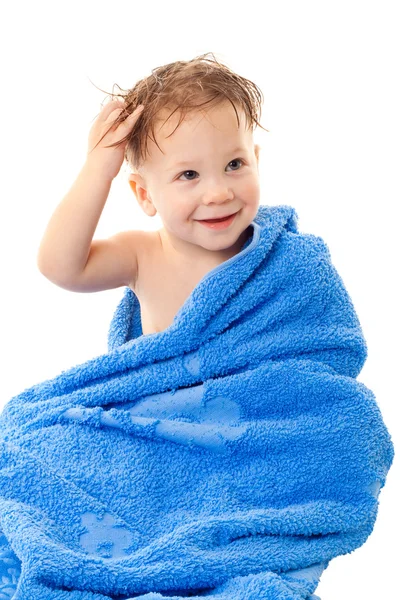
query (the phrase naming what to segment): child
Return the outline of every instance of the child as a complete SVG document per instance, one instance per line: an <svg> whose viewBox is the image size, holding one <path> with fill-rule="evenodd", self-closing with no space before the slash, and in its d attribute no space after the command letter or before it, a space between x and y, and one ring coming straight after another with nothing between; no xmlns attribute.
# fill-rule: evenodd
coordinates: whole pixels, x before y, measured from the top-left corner
<svg viewBox="0 0 400 600"><path fill-rule="evenodd" d="M256 87L218 63L199 58L162 67L128 93L125 106L115 101L104 107L90 132L88 157L78 179L53 215L40 246L38 265L43 274L58 285L74 291L92 291L127 286L109 328L108 351L23 392L9 401L0 418L0 574L5 594L17 588L15 597L39 600L46 598L166 598L211 597L226 600L285 598L314 600L319 578L331 559L360 547L371 533L377 513L378 495L393 459L393 446L371 391L355 380L366 359L366 345L355 310L321 237L298 232L296 213L291 206L259 206L258 151L251 136L258 100ZM124 231L107 240L92 241L97 222L125 156L133 170L129 180L141 208L151 217L159 211L163 226L158 232ZM141 303L142 333L138 323L137 297Z"/></svg>
<svg viewBox="0 0 400 600"><path fill-rule="evenodd" d="M182 305L205 274L240 251L250 234L250 225L258 211L260 193L258 168L259 148L253 141L253 128L257 120L262 95L256 85L234 73L225 66L203 55L187 62L179 61L153 70L150 76L140 81L126 94L125 101L113 100L104 106L90 131L87 159L73 186L53 214L40 245L37 261L41 273L60 287L77 292L92 292L129 285L140 301L143 334L155 333L167 328ZM159 213L163 227L155 233L129 229L104 240L92 240L112 183L125 157L132 170L129 183L142 210L149 216Z"/></svg>

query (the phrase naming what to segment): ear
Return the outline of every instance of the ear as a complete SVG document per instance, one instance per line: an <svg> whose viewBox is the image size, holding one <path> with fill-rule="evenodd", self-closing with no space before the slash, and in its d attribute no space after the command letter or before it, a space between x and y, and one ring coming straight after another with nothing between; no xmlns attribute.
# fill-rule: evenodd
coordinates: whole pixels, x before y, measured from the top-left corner
<svg viewBox="0 0 400 600"><path fill-rule="evenodd" d="M255 144L254 147L254 152L256 157L257 165L257 170L259 174L259 158L260 146L257 144Z"/></svg>
<svg viewBox="0 0 400 600"><path fill-rule="evenodd" d="M136 173L130 173L128 180L129 184L136 197L139 204L145 213L149 216L154 216L157 212L157 211L152 202L150 195L149 196L147 185L144 179L140 174Z"/></svg>

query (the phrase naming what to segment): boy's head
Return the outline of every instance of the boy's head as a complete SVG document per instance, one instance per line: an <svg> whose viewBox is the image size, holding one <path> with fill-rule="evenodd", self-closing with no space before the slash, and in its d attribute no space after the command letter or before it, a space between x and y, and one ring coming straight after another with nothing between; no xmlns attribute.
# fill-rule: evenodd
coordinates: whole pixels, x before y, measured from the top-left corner
<svg viewBox="0 0 400 600"><path fill-rule="evenodd" d="M258 124L262 94L255 84L239 76L222 64L203 55L190 61L172 63L153 70L152 75L138 82L124 97L126 109L118 118L123 119L142 103L144 108L126 139L125 158L132 171L129 177L129 183L143 211L151 217L158 212L163 223L165 240L184 247L187 242L214 251L232 247L256 215L259 203L258 157L259 149L253 142L253 128ZM238 213L227 229L210 229L197 221L218 218L233 213Z"/></svg>

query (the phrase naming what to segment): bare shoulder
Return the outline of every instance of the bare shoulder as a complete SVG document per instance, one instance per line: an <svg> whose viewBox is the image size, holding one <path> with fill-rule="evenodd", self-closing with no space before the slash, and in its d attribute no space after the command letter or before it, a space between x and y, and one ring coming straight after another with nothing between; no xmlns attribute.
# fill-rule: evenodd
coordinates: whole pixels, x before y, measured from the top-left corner
<svg viewBox="0 0 400 600"><path fill-rule="evenodd" d="M140 265L151 247L151 243L148 232L140 230L123 230L106 239L96 239L92 243L87 265L75 289L79 291L96 291L123 286L128 286L134 289L138 281Z"/></svg>
<svg viewBox="0 0 400 600"><path fill-rule="evenodd" d="M120 242L125 248L127 256L134 256L136 260L135 270L135 276L130 283L131 289L136 289L137 286L140 280L140 275L146 272L151 264L157 263L156 254L159 249L160 241L159 235L157 231L130 230L128 231L119 232Z"/></svg>
<svg viewBox="0 0 400 600"><path fill-rule="evenodd" d="M146 267L142 268L148 257L155 256L152 250L156 245L157 236L151 233L139 230L130 230L117 233L106 239L97 239L92 241L85 268L77 274L66 274L64 270L51 273L42 273L51 281L62 288L76 292L95 292L117 288L123 286L128 286L134 289L138 282L140 269L146 273ZM153 264L157 263L153 257Z"/></svg>

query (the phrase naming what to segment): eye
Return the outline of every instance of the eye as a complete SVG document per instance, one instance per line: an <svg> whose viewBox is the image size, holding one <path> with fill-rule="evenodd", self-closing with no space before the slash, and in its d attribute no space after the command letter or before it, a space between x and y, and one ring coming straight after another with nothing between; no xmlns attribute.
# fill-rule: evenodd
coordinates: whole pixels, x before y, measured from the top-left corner
<svg viewBox="0 0 400 600"><path fill-rule="evenodd" d="M179 180L184 174L186 177L186 174L193 174L197 173L196 171L192 170L187 170L180 175ZM242 164L243 164L243 161L241 159L237 158L238 159L233 159L229 164L238 162ZM196 178L188 178L190 179L186 179L186 181L192 181ZM235 169L233 170L237 170L239 169Z"/></svg>
<svg viewBox="0 0 400 600"><path fill-rule="evenodd" d="M190 170L183 172L180 177L183 175L196 173L196 171ZM194 179L189 179L187 180L191 181Z"/></svg>
<svg viewBox="0 0 400 600"><path fill-rule="evenodd" d="M235 159L231 161L230 161L229 165L231 163L235 163L239 162L243 164L243 161L240 159Z"/></svg>

